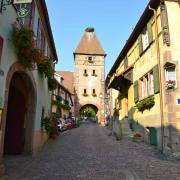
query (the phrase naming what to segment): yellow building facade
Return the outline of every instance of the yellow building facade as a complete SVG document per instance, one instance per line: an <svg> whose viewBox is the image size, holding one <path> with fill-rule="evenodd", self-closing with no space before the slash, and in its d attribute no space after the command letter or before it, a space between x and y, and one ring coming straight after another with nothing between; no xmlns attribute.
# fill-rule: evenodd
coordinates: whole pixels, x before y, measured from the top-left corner
<svg viewBox="0 0 180 180"><path fill-rule="evenodd" d="M108 75L109 81L109 87L119 91L116 102L115 107L116 112L114 117L119 121L127 121L132 131L141 133L145 141L153 145L157 146L166 153L173 153L180 150L180 136L179 132L180 128L180 93L179 80L180 74L179 69L180 45L179 41L180 35L180 22L177 17L180 15L180 7L178 1L170 0L158 1L160 0L151 0L145 10L124 47L110 71ZM121 135L123 131L122 127L118 135ZM115 98L114 95L111 97Z"/></svg>

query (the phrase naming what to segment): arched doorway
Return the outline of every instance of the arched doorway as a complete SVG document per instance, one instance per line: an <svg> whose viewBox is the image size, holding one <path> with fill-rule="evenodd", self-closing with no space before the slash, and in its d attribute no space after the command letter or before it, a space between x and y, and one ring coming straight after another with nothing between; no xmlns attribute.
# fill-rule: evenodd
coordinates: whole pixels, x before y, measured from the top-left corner
<svg viewBox="0 0 180 180"><path fill-rule="evenodd" d="M14 154L31 153L32 151L32 146L33 128L34 124L35 106L35 93L31 79L28 74L24 73L26 72L17 71L12 74L9 85L9 89L7 99L8 99L7 104L5 122L4 148L4 154Z"/></svg>
<svg viewBox="0 0 180 180"><path fill-rule="evenodd" d="M88 118L94 121L95 121L99 120L97 118L98 109L95 105L91 104L87 104L85 105L84 105L80 108L79 113L81 118Z"/></svg>

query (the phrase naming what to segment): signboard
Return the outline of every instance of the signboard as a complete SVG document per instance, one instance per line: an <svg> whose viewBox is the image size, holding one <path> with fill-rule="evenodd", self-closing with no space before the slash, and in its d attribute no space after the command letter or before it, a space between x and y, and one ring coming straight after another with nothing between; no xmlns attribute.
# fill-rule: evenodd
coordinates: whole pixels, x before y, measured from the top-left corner
<svg viewBox="0 0 180 180"><path fill-rule="evenodd" d="M13 4L19 4L28 3L32 3L32 0L14 0Z"/></svg>
<svg viewBox="0 0 180 180"><path fill-rule="evenodd" d="M27 16L28 16L28 15L30 11L31 10L26 7L21 7L17 12L17 14L19 18L23 18Z"/></svg>

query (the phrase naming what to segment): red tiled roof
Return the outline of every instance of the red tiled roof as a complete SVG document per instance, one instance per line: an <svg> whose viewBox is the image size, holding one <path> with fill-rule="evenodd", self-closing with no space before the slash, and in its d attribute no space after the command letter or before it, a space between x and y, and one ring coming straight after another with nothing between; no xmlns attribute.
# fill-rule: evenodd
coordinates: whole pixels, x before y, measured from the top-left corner
<svg viewBox="0 0 180 180"><path fill-rule="evenodd" d="M94 28L87 28L84 33L83 37L82 37L80 42L75 51L74 54L81 54L98 55L102 55L106 56L106 54L101 45L97 37L95 31L94 33Z"/></svg>
<svg viewBox="0 0 180 180"><path fill-rule="evenodd" d="M69 71L57 71L55 72L64 78L64 82L62 83L64 83L64 87L65 87L69 90L71 94L74 94L74 73Z"/></svg>

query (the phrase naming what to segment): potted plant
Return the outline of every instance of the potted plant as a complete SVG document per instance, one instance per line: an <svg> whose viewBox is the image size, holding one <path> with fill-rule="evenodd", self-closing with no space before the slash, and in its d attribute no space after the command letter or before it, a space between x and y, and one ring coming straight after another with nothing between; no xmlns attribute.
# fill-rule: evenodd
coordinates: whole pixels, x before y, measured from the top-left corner
<svg viewBox="0 0 180 180"><path fill-rule="evenodd" d="M133 136L133 141L138 142L142 142L143 141L143 137L141 133L137 132L135 132Z"/></svg>

